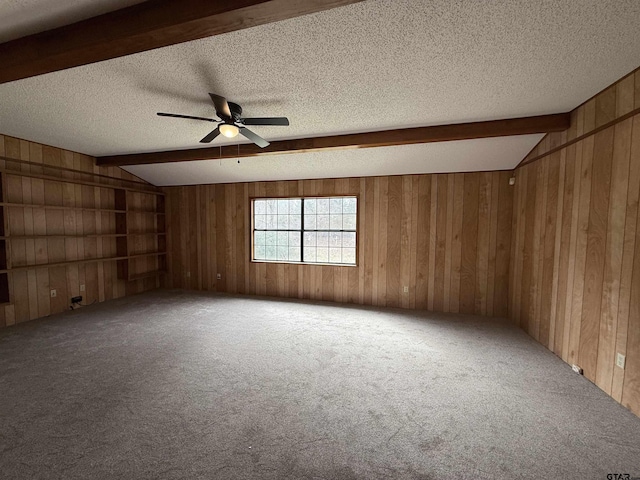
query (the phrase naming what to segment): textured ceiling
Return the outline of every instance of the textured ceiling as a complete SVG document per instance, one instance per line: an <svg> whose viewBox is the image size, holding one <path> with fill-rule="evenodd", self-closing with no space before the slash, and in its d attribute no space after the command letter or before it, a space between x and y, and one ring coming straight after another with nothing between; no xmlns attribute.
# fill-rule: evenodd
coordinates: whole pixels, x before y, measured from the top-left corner
<svg viewBox="0 0 640 480"><path fill-rule="evenodd" d="M154 184L163 186L211 183L225 183L276 180L286 180L431 173L486 171L512 169L536 145L543 135L528 135L436 143L360 149L336 150L295 154L283 154L235 159L210 160L129 166L124 168Z"/></svg>
<svg viewBox="0 0 640 480"><path fill-rule="evenodd" d="M640 2L636 0L511 0L484 2L464 0L370 0L350 6L24 80L0 85L0 132L93 155L132 153L201 146L197 141L211 130L207 123L156 117L155 112L162 111L201 116L214 115L206 92L216 92L242 105L246 116L289 116L291 127L254 127L256 132L270 140L544 114L569 111L640 64ZM396 150L417 158L424 146L412 146ZM352 154L333 152L319 155L327 159L346 158ZM151 179L153 165L137 171L144 178ZM259 159L277 170L277 157ZM360 175L373 175L364 162ZM508 168L522 157L505 162L501 168ZM0 32L6 30L6 20L0 16ZM531 138L520 138L523 151ZM211 173L202 183L218 181ZM369 149L360 155L381 155Z"/></svg>
<svg viewBox="0 0 640 480"><path fill-rule="evenodd" d="M0 43L43 31L55 28L79 21L142 2L142 0L8 0L1 0L0 5Z"/></svg>

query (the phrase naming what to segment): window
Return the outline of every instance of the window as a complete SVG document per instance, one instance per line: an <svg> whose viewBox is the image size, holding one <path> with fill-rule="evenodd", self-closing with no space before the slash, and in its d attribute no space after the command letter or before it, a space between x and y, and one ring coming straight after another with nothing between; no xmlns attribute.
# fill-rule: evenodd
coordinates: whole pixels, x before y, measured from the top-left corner
<svg viewBox="0 0 640 480"><path fill-rule="evenodd" d="M253 223L252 248L252 260L294 263L309 263L347 265L356 265L356 255L357 197L351 196L339 197L263 198L252 200Z"/></svg>

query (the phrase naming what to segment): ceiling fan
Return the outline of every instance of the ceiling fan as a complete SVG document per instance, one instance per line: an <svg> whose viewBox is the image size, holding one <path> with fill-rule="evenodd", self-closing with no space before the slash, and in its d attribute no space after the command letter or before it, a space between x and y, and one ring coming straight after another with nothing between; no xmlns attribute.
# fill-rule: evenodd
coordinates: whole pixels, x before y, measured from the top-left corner
<svg viewBox="0 0 640 480"><path fill-rule="evenodd" d="M274 126L289 126L289 121L287 117L242 118L242 107L235 103L227 101L224 97L211 93L209 94L215 106L216 114L220 120L186 115L157 112L158 116L181 118L205 121L220 124L212 131L199 141L202 143L209 143L221 134L228 138L233 138L240 134L250 140L261 148L267 147L270 143L246 127L247 125Z"/></svg>

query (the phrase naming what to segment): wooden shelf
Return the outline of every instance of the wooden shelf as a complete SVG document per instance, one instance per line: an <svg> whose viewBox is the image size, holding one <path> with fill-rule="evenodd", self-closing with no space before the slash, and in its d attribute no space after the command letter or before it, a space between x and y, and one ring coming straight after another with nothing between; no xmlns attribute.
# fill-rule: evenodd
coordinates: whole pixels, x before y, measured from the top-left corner
<svg viewBox="0 0 640 480"><path fill-rule="evenodd" d="M165 215L165 212L150 211L144 210L127 210L126 213L146 214L153 215Z"/></svg>
<svg viewBox="0 0 640 480"><path fill-rule="evenodd" d="M148 253L136 254L132 254L125 258L129 259L133 259L146 257L153 256L162 256L167 255L167 252L146 252Z"/></svg>
<svg viewBox="0 0 640 480"><path fill-rule="evenodd" d="M150 185L146 182L120 178L116 178L111 176L97 173L53 165L28 161L4 156L0 156L0 160L30 167L32 169L36 168L43 170L43 175L45 169L61 171L76 175L81 175L102 178L111 181L121 182L146 186ZM11 168L6 170L12 170Z"/></svg>
<svg viewBox="0 0 640 480"><path fill-rule="evenodd" d="M0 273L8 273L33 269L44 268L52 268L72 265L90 263L104 261L113 261L126 260L154 256L161 256L166 255L166 252L147 252L149 253L131 255L127 256L105 257L89 259L76 260L61 262L27 265L22 265L2 270L0 270Z"/></svg>
<svg viewBox="0 0 640 480"><path fill-rule="evenodd" d="M145 233L138 233L120 234L116 233L94 234L71 235L61 234L55 234L49 235L45 234L37 235L20 235L0 236L0 240L15 240L34 239L75 238L89 238L112 237L142 236L163 236L167 234L164 232L147 232Z"/></svg>
<svg viewBox="0 0 640 480"><path fill-rule="evenodd" d="M145 272L137 274L130 275L127 279L131 281L146 278L152 277L156 277L167 273L167 271L163 270L159 270L157 271L153 271Z"/></svg>
<svg viewBox="0 0 640 480"><path fill-rule="evenodd" d="M32 204L17 203L7 202L0 202L0 206L14 207L33 208L53 209L64 210L87 211L97 212L120 213L126 213L126 210L121 210L101 208L78 207L70 206L58 206L54 205Z"/></svg>
<svg viewBox="0 0 640 480"><path fill-rule="evenodd" d="M57 262L40 264L26 265L22 265L10 268L4 270L0 270L0 273L10 273L18 271L22 271L41 268L51 268L60 267L79 264L83 264L104 261L112 261L125 260L129 257L102 257L100 258L84 259L78 260L74 260L62 262Z"/></svg>
<svg viewBox="0 0 640 480"><path fill-rule="evenodd" d="M9 175L38 179L61 183L73 184L96 187L117 190L133 191L134 192L158 196L165 196L163 192L126 187L111 185L107 185L97 182L85 182L73 179L41 174L36 174L3 168L0 168L0 172Z"/></svg>
<svg viewBox="0 0 640 480"><path fill-rule="evenodd" d="M126 236L126 234L120 234L110 233L108 234L95 234L73 235L66 235L62 234L58 235L13 235L2 237L0 239L13 240L36 239L49 239L62 238L60 239L69 238L88 238L111 237L117 237Z"/></svg>

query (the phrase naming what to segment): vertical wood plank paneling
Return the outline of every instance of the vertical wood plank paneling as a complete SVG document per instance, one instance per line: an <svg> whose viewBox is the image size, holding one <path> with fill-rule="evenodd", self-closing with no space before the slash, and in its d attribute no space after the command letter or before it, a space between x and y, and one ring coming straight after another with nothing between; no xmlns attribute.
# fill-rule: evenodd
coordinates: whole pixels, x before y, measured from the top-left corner
<svg viewBox="0 0 640 480"><path fill-rule="evenodd" d="M547 181L544 221L544 233L540 263L541 267L539 274L541 283L539 290L539 313L540 321L539 340L544 346L550 347L550 333L556 327L552 324L555 320L555 316L552 312L552 305L553 289L558 277L554 273L555 252L556 244L556 232L558 209L558 187L560 180L560 172L561 156L559 152L548 158L546 183Z"/></svg>
<svg viewBox="0 0 640 480"><path fill-rule="evenodd" d="M453 174L454 182L454 193L452 217L452 241L451 264L451 281L450 304L450 312L459 313L461 264L462 246L462 240L464 193L464 173Z"/></svg>
<svg viewBox="0 0 640 480"><path fill-rule="evenodd" d="M417 273L415 291L416 289L416 308L421 309L426 309L428 305L428 282L429 248L429 233L431 229L430 218L431 180L428 175L420 175L418 180L419 184L418 193L418 213L417 226L418 230L417 251Z"/></svg>
<svg viewBox="0 0 640 480"><path fill-rule="evenodd" d="M491 172L483 172L479 174L479 191L477 243L477 263L475 287L475 305L474 312L478 312L483 315L487 314L488 281L489 263L490 232L491 178Z"/></svg>
<svg viewBox="0 0 640 480"><path fill-rule="evenodd" d="M115 237L81 237L85 235L108 233L115 231L115 219L111 212L72 210L73 207L113 209L113 189L60 182L47 179L6 175L5 202L38 205L37 207L5 207L6 231L9 255L8 261L9 267L34 265L34 268L9 272L10 295L9 303L0 310L0 324L6 326L69 310L71 296L83 295L85 304L110 299L120 290L124 292L127 282L116 279L114 263L108 261L52 267L35 267L35 265L57 262L71 262L79 259L115 256ZM52 147L0 135L0 154L31 164L22 164L2 160L2 166L7 169L42 176L41 164L58 168L48 170L46 174L64 179L103 182L101 177L88 178L79 172L93 172L121 179L120 170L95 168L93 158ZM133 285L131 293L154 287ZM51 289L56 289L56 297L51 296ZM73 169L78 172L64 171L59 168ZM111 180L105 179L105 184L112 184ZM54 206L67 208L46 208Z"/></svg>
<svg viewBox="0 0 640 480"><path fill-rule="evenodd" d="M389 177L388 184L388 203L387 230L387 262L388 268L386 269L387 279L387 306L399 307L400 291L400 278L402 235L402 177L399 176Z"/></svg>
<svg viewBox="0 0 640 480"><path fill-rule="evenodd" d="M622 266L620 288L615 352L626 356L628 335L632 284L633 278L634 256L640 255L640 251L636 245L638 236L637 229L637 223L640 192L640 162L636 160L640 157L640 120L636 117L633 121L631 140L629 179L622 260ZM624 383L625 370L620 368L614 368L612 384L612 397L621 403Z"/></svg>
<svg viewBox="0 0 640 480"><path fill-rule="evenodd" d="M581 339L578 359L584 371L584 375L590 380L595 381L602 297L602 290L606 244L613 145L613 128L595 134L591 194L591 204L588 229L582 316L581 323Z"/></svg>
<svg viewBox="0 0 640 480"><path fill-rule="evenodd" d="M576 242L572 304L568 356L568 363L577 362L580 349L581 323L583 308L583 300L585 277L585 269L588 239L589 217L591 198L591 187L594 137L588 137L582 145L581 154L582 163L581 164L580 195L577 214L578 226Z"/></svg>
<svg viewBox="0 0 640 480"><path fill-rule="evenodd" d="M431 186L430 190L431 194L429 204L430 220L429 222L431 227L428 236L429 253L428 258L428 272L427 307L430 311L434 309L435 290L435 275L436 253L437 214L438 184L438 175L429 175Z"/></svg>
<svg viewBox="0 0 640 480"><path fill-rule="evenodd" d="M434 298L433 309L437 311L446 311L444 306L445 294L445 268L447 237L448 199L448 186L447 175L437 175L438 180L437 184L436 203L436 209L435 248L434 253L435 257L434 266Z"/></svg>
<svg viewBox="0 0 640 480"><path fill-rule="evenodd" d="M511 262L515 261L510 278L509 304L514 313L529 311L529 318L520 320L523 326L528 326L526 322L540 322L540 336L535 336L535 329L529 328L530 333L564 360L582 367L587 378L635 413L640 415L640 252L638 231L640 184L640 122L637 115L625 119L621 118L640 106L640 69L605 90L572 112L570 129L559 135L547 135L529 157L544 156L516 170L518 178L536 171L535 182L516 183L515 209ZM530 241L544 245L541 274L532 274L528 285L527 266ZM546 218L544 229L533 229L525 235L520 234L541 212ZM541 284L536 311L529 308L526 292ZM617 353L627 356L625 369L615 366ZM521 284L518 273L519 252L523 252L523 270ZM546 191L546 205L537 197L540 190ZM562 143L584 135L580 141L568 146ZM549 169L541 178L537 174L546 163ZM594 129L613 122L600 132ZM555 152L548 151L555 146L561 147ZM518 207L524 203L529 206L523 210Z"/></svg>
<svg viewBox="0 0 640 480"><path fill-rule="evenodd" d="M615 362L615 350L622 258L629 175L629 162L630 156L632 119L620 123L614 127L614 139L609 201L608 223L606 227L604 270L602 290L600 322L599 326L596 374L596 384L610 396Z"/></svg>
<svg viewBox="0 0 640 480"><path fill-rule="evenodd" d="M498 206L500 183L500 172L492 172L491 175L492 176L490 184L491 188L490 199L490 209L488 219L490 228L488 249L487 278L487 286L486 313L489 317L494 315L494 305L496 274L496 263L497 249L496 244L497 240L498 220Z"/></svg>
<svg viewBox="0 0 640 480"><path fill-rule="evenodd" d="M509 185L510 172L501 172L495 179L499 185L497 193L498 201L497 216L491 221L496 223L495 258L495 270L493 310L492 315L503 317L508 317L509 292L510 252L511 239L513 234L512 227L512 223L514 203L514 188Z"/></svg>
<svg viewBox="0 0 640 480"><path fill-rule="evenodd" d="M482 174L449 174L253 183L166 188L169 223L169 263L172 273L167 283L175 287L211 289L223 292L255 294L422 309L431 307L439 311L458 311L486 315L490 310L504 316L508 299L509 246L511 242L511 229L513 190L508 184L509 172ZM250 197L340 195L359 195L358 266L349 267L250 262ZM478 231L479 223L483 231L481 238L487 241L479 247Z"/></svg>
<svg viewBox="0 0 640 480"><path fill-rule="evenodd" d="M462 231L461 265L460 282L460 313L473 314L476 308L475 297L476 287L477 253L479 193L480 174L476 173L464 173L464 180L463 226Z"/></svg>
<svg viewBox="0 0 640 480"><path fill-rule="evenodd" d="M402 200L401 217L402 219L400 248L401 252L400 267L400 282L399 286L400 306L406 308L410 308L410 293L403 290L405 286L409 287L410 291L414 291L413 284L411 277L411 260L412 252L411 248L412 234L412 209L413 187L413 180L411 176L400 177L402 184Z"/></svg>

